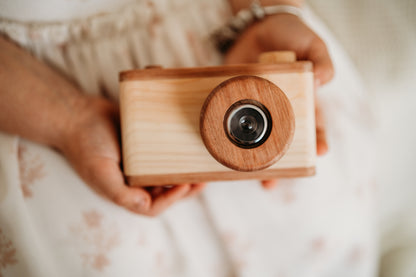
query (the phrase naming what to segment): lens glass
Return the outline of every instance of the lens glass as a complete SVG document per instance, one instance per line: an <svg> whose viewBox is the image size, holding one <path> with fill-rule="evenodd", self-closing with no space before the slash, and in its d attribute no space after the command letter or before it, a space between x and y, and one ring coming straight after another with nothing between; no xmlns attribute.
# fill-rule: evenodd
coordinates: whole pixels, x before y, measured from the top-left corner
<svg viewBox="0 0 416 277"><path fill-rule="evenodd" d="M268 110L260 103L253 100L242 100L232 105L228 111L225 118L224 123L225 130L230 140L239 147L246 148L253 148L262 144L267 138L270 132L271 124L271 120Z"/></svg>

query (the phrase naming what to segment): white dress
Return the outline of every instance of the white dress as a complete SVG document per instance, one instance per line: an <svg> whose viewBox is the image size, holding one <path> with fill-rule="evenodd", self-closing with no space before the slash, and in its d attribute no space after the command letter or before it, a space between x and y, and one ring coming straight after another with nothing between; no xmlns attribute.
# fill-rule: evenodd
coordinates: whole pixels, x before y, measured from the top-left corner
<svg viewBox="0 0 416 277"><path fill-rule="evenodd" d="M377 264L377 236L374 219L374 185L371 166L371 117L359 78L343 51L329 33L310 12L306 11L305 20L311 24L327 42L334 60L337 75L333 81L319 92L328 124L330 151L325 157L319 158L316 177L282 180L276 189L269 191L263 190L257 181L219 182L209 184L200 196L179 202L155 219L133 214L97 195L80 179L62 155L47 147L4 133L0 133L0 276L279 276L375 276ZM121 1L118 8L108 4L108 10L88 17L85 11L58 22L53 11L27 20L18 12L8 18L1 12L0 31L36 56L73 80L87 93L103 95L117 101L118 71L157 63L166 67L212 65L221 63L221 57L209 42L209 33L225 22L231 13L225 1L178 0L174 1ZM92 9L88 1L74 1L81 7L85 5ZM27 12L27 18L35 13Z"/></svg>

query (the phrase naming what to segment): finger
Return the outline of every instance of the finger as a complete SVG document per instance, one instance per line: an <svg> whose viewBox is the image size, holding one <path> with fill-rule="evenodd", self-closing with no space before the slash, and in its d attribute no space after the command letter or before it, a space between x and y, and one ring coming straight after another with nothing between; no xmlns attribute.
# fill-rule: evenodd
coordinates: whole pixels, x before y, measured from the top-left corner
<svg viewBox="0 0 416 277"><path fill-rule="evenodd" d="M326 127L323 115L322 114L321 109L319 104L316 104L315 112L316 124L316 133L317 153L320 157L328 152L328 146L326 132Z"/></svg>
<svg viewBox="0 0 416 277"><path fill-rule="evenodd" d="M198 183L196 184L192 184L191 187L190 191L189 191L185 197L190 197L194 196L198 194L206 187L206 183Z"/></svg>
<svg viewBox="0 0 416 277"><path fill-rule="evenodd" d="M317 128L316 132L317 134L317 154L318 156L322 156L326 154L328 151L328 145L327 143L325 131Z"/></svg>
<svg viewBox="0 0 416 277"><path fill-rule="evenodd" d="M102 158L89 161L90 167L88 167L89 175L88 173L87 181L90 185L115 203L136 213L143 214L147 212L151 204L151 196L145 189L137 187L130 187L124 182L124 178L118 163L111 159Z"/></svg>
<svg viewBox="0 0 416 277"><path fill-rule="evenodd" d="M224 64L235 64L248 63L257 62L261 50L258 44L252 39L250 39L250 31L249 31L242 34L241 36L230 49L227 53L224 58Z"/></svg>
<svg viewBox="0 0 416 277"><path fill-rule="evenodd" d="M328 82L333 78L334 74L334 69L333 64L326 46L324 42L320 38L316 38L311 44L306 58L312 61L314 65L314 76L318 86L324 84Z"/></svg>
<svg viewBox="0 0 416 277"><path fill-rule="evenodd" d="M150 216L155 216L159 214L174 203L182 198L190 191L191 185L187 184L184 184L180 185L174 186L155 198L154 197L152 205L150 209L145 213Z"/></svg>
<svg viewBox="0 0 416 277"><path fill-rule="evenodd" d="M265 180L261 181L261 184L263 188L268 190L271 189L275 188L277 186L278 182L278 180L276 179L272 180Z"/></svg>
<svg viewBox="0 0 416 277"><path fill-rule="evenodd" d="M157 197L163 193L166 189L162 186L158 186L156 187L149 187L145 189L150 193L150 194L152 198L153 199Z"/></svg>

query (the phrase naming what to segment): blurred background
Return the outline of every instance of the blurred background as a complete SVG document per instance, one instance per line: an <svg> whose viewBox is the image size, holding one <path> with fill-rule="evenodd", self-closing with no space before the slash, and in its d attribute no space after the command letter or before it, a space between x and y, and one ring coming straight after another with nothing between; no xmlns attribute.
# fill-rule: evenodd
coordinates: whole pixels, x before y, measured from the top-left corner
<svg viewBox="0 0 416 277"><path fill-rule="evenodd" d="M368 92L376 121L376 144L377 156L375 164L376 172L376 184L379 196L378 207L378 223L381 231L380 238L380 276L415 276L416 268L416 130L416 1L412 0L354 0L342 1L308 0L308 4L333 33L352 60L361 76Z"/></svg>

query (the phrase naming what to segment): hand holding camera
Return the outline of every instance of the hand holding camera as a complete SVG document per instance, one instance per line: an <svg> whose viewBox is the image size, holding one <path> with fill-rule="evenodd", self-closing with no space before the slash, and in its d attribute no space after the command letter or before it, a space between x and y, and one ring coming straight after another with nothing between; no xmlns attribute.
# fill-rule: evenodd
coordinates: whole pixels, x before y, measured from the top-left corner
<svg viewBox="0 0 416 277"><path fill-rule="evenodd" d="M91 109L84 109L75 117L79 119L72 128L77 131L68 136L64 152L66 156L83 179L92 187L120 205L140 214L156 215L173 203L191 193L196 193L203 188L203 184L185 185L164 189L156 187L150 192L143 188L126 186L120 166L120 148L117 136L117 128L118 110L115 105L104 99L88 99L88 105L96 102ZM236 43L226 56L226 63L241 63L257 61L259 54L265 51L289 49L295 51L299 59L306 59L314 62L315 79L321 81L315 81L315 85L319 83L323 84L332 77L332 66L325 46L319 38L297 18L289 15L280 14L266 19L249 28ZM316 120L316 131L318 154L324 152L326 145L323 126L317 109ZM86 159L84 153L95 153L94 158ZM80 139L87 140L78 147L70 146L76 144ZM99 126L100 132L95 132L94 125ZM273 182L264 182L265 186L273 185ZM152 167L158 167L155 163ZM95 141L89 144L88 141ZM83 133L83 138L79 137Z"/></svg>
<svg viewBox="0 0 416 277"><path fill-rule="evenodd" d="M332 62L325 44L302 20L295 16L288 14L278 14L268 17L247 29L228 52L225 57L225 64L235 64L256 62L260 54L265 51L288 50L294 51L299 60L309 60L313 62L314 68L315 90L328 82L333 78L334 70ZM315 115L316 124L317 152L318 155L324 155L328 150L328 146L325 133L325 124L320 107L318 102L316 102ZM274 187L276 183L274 180L266 180L262 182L264 187L269 188Z"/></svg>

